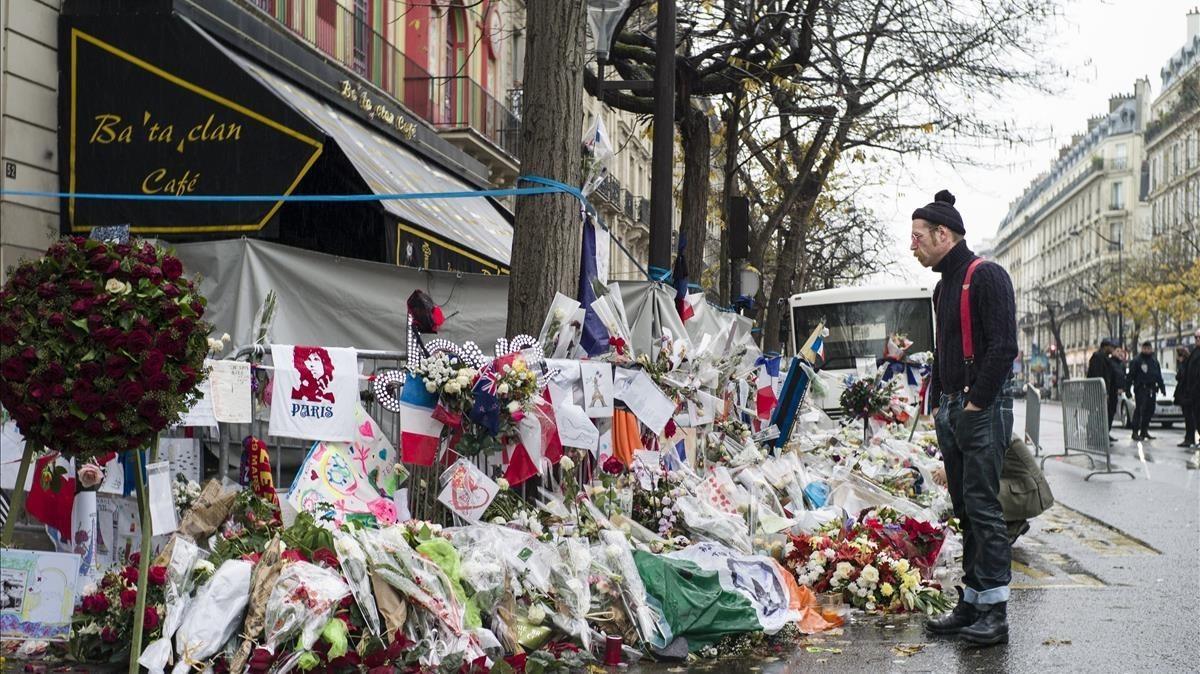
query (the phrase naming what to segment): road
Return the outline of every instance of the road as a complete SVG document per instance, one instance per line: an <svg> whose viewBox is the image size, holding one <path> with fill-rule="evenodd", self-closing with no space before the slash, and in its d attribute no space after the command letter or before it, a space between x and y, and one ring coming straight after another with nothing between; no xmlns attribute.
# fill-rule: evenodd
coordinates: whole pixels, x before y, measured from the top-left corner
<svg viewBox="0 0 1200 674"><path fill-rule="evenodd" d="M1136 475L1098 475L1085 482L1087 462L1083 457L1048 460L1045 472L1058 503L1031 524L1031 531L1014 545L1013 594L1009 605L1010 643L986 649L969 648L952 638L935 638L923 633L920 617L857 617L841 634L809 638L788 657L747 661L719 661L690 669L717 672L951 672L1195 672L1200 660L1200 473L1186 468L1189 453L1174 446L1183 439L1180 430L1151 429L1157 439L1142 444L1141 451L1123 429L1114 429L1114 465ZM1048 454L1062 452L1063 432L1061 407L1047 402L1042 409L1041 441ZM1015 429L1024 428L1024 404L1017 400Z"/></svg>

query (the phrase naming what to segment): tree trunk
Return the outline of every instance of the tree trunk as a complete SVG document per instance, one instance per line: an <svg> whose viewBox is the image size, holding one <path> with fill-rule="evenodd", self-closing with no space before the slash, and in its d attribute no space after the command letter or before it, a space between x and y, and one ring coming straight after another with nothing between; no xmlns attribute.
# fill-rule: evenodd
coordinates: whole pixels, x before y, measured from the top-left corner
<svg viewBox="0 0 1200 674"><path fill-rule="evenodd" d="M798 178L803 184L798 193L798 205L791 213L792 226L779 255L766 308L766 318L763 324L763 352L781 352L780 327L781 321L788 313L787 298L791 295L792 284L799 266L801 244L809 229L810 219L818 197L840 154L842 145L850 128L851 119L843 119L825 152L820 164L814 171L803 171ZM807 335L796 335L796 341L807 339Z"/></svg>
<svg viewBox="0 0 1200 674"><path fill-rule="evenodd" d="M731 224L730 213L730 198L738 195L737 174L738 157L740 145L740 123L743 95L740 86L734 93L727 108L724 133L725 145L724 151L722 205L722 219L723 225L721 241L721 254L718 262L720 266L720 303L725 306L729 306L735 298L731 297L732 274L740 273L732 264L729 237Z"/></svg>
<svg viewBox="0 0 1200 674"><path fill-rule="evenodd" d="M704 255L707 233L709 186L711 158L711 132L707 116L685 98L686 106L680 126L684 166L680 232L688 238L686 252L692 283L698 283L705 268Z"/></svg>
<svg viewBox="0 0 1200 674"><path fill-rule="evenodd" d="M524 72L524 100L536 103L524 107L521 134L521 174L546 177L570 185L580 185L581 162L583 41L584 9L582 0L527 0L527 45ZM574 297L577 291L582 229L579 202L567 193L521 197L516 202L508 302L507 332L510 336L522 333L537 335L556 291Z"/></svg>

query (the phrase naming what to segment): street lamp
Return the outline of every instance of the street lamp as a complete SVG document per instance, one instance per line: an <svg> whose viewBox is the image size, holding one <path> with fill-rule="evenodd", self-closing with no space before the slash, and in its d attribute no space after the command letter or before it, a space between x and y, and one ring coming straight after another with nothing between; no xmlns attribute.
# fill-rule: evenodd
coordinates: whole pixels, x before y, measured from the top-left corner
<svg viewBox="0 0 1200 674"><path fill-rule="evenodd" d="M656 30L656 54L654 81L632 81L606 82L603 69L607 62L615 32L629 11L630 0L587 0L588 22L596 47L598 90L602 102L606 90L625 90L639 92L653 92L654 103L651 180L651 215L649 245L649 269L652 279L661 280L669 276L671 264L671 238L673 226L674 115L675 93L675 48L676 0L658 0Z"/></svg>
<svg viewBox="0 0 1200 674"><path fill-rule="evenodd" d="M739 313L754 309L754 299L757 295L761 286L761 272L756 268L748 263L744 263L738 271L734 280L736 284L735 295L732 302Z"/></svg>
<svg viewBox="0 0 1200 674"><path fill-rule="evenodd" d="M1117 286L1118 300L1118 339L1122 349L1125 347L1124 336L1123 304L1120 296L1122 292L1123 266L1123 225L1118 229L1116 241L1109 238L1092 228L1088 227L1098 238L1112 246L1116 246L1118 254ZM1068 231L1070 236L1076 237L1083 233L1083 228L1077 226Z"/></svg>

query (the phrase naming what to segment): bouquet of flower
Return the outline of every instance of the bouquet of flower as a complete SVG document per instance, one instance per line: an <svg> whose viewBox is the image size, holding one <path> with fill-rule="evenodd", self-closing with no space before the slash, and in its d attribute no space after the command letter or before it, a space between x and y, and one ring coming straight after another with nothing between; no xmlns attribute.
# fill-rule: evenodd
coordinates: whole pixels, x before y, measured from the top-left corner
<svg viewBox="0 0 1200 674"><path fill-rule="evenodd" d="M134 553L123 568L110 571L104 575L98 588L94 586L85 589L80 604L75 613L70 642L72 656L82 662L122 662L128 660L139 584L139 553ZM167 567L151 566L148 572L148 589L143 620L144 637L148 642L160 637L162 620L165 616L164 589L168 579Z"/></svg>
<svg viewBox="0 0 1200 674"><path fill-rule="evenodd" d="M923 579L918 567L878 536L870 527L863 524L857 524L845 529L837 529L821 534L791 536L784 548L784 564L795 573L799 583L809 586L816 592L840 592L851 605L870 611L895 612L918 611L930 613L948 608L949 603L938 583Z"/></svg>
<svg viewBox="0 0 1200 674"><path fill-rule="evenodd" d="M320 566L304 562L295 562L283 568L275 587L267 601L265 617L265 648L272 653L287 640L299 633L298 648L306 651L312 648L326 623L341 600L350 594L350 589L339 573Z"/></svg>
<svg viewBox="0 0 1200 674"><path fill-rule="evenodd" d="M892 383L882 383L878 377L858 377L851 375L846 378L845 387L839 401L843 411L849 418L863 420L882 414L890 405L892 398Z"/></svg>
<svg viewBox="0 0 1200 674"><path fill-rule="evenodd" d="M192 400L197 385L203 378L209 326L201 320L206 303L191 280L184 278L181 261L148 243L109 244L74 236L53 244L42 259L20 262L0 292L0 403L10 411L25 439L81 458L144 447L163 429L180 418Z"/></svg>
<svg viewBox="0 0 1200 674"><path fill-rule="evenodd" d="M201 488L199 484L190 480L187 476L182 473L177 473L172 486L172 494L174 503L177 510L181 514L186 513L199 498L201 493Z"/></svg>
<svg viewBox="0 0 1200 674"><path fill-rule="evenodd" d="M906 353L913 343L904 333L894 333L885 341L883 357L885 360L898 361L903 361Z"/></svg>

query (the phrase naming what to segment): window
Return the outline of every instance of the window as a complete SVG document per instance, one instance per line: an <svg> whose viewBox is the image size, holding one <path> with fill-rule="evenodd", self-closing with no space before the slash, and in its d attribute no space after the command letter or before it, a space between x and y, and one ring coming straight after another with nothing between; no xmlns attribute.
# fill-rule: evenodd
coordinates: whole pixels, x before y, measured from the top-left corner
<svg viewBox="0 0 1200 674"><path fill-rule="evenodd" d="M1119 210L1124 209L1125 205L1124 192L1124 184L1121 182L1112 182L1110 190L1110 210Z"/></svg>
<svg viewBox="0 0 1200 674"><path fill-rule="evenodd" d="M1110 223L1108 238L1108 246L1110 251L1119 249L1122 241L1122 233L1123 223L1118 221Z"/></svg>
<svg viewBox="0 0 1200 674"><path fill-rule="evenodd" d="M369 77L371 68L370 59L372 28L370 0L354 0L353 24L353 60L352 67L354 71L361 75Z"/></svg>
<svg viewBox="0 0 1200 674"><path fill-rule="evenodd" d="M1126 169L1128 166L1128 145L1125 143L1121 143L1116 145L1116 146L1111 168L1118 170Z"/></svg>
<svg viewBox="0 0 1200 674"><path fill-rule="evenodd" d="M1180 171L1180 145L1178 141L1172 145L1172 168L1170 176L1173 178L1179 175Z"/></svg>

